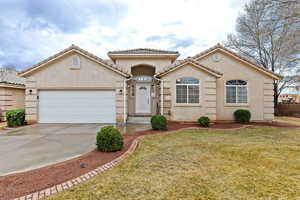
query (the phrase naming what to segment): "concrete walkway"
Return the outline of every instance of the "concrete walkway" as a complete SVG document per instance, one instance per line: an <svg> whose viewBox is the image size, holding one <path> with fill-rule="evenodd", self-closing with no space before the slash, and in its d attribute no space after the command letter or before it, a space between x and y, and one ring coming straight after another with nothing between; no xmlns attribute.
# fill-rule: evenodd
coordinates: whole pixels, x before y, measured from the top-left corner
<svg viewBox="0 0 300 200"><path fill-rule="evenodd" d="M95 149L96 137L96 132L105 124L35 124L37 125L28 126L20 129L9 131L4 134L0 134L0 156L1 160L0 169L0 176L7 175L13 173L25 171L32 169L67 160L81 155ZM148 125L130 125L124 128L120 127L121 131L124 133L129 134L139 130L145 130L151 127Z"/></svg>

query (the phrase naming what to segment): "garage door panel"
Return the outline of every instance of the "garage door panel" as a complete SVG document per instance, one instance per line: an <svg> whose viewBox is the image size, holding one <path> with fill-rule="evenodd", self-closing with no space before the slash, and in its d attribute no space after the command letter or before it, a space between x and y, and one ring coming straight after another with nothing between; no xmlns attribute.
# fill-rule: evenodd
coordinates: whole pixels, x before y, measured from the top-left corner
<svg viewBox="0 0 300 200"><path fill-rule="evenodd" d="M64 90L62 91L40 91L39 96L39 122L42 123L115 123L115 95L114 91L72 91Z"/></svg>

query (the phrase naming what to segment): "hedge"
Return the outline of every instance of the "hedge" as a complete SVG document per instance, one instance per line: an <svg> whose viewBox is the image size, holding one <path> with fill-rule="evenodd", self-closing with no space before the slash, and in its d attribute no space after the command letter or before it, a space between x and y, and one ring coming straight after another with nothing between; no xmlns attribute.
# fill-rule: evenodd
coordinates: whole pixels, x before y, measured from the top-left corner
<svg viewBox="0 0 300 200"><path fill-rule="evenodd" d="M21 126L25 124L25 110L23 109L19 109L15 110L11 110L6 112L6 118L8 127L14 127Z"/></svg>

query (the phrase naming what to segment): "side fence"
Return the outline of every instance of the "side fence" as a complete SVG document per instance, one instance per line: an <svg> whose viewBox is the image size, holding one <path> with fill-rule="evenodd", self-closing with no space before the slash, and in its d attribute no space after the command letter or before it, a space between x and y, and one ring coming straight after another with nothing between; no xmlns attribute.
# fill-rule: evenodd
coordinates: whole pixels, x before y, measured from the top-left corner
<svg viewBox="0 0 300 200"><path fill-rule="evenodd" d="M300 117L300 103L279 103L278 106L278 111L279 115L284 116L288 116L299 115Z"/></svg>

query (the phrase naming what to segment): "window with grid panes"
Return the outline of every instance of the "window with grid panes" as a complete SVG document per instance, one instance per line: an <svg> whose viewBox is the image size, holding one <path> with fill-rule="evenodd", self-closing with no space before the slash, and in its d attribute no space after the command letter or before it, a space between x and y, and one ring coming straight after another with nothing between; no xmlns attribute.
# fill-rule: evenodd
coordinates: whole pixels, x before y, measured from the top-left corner
<svg viewBox="0 0 300 200"><path fill-rule="evenodd" d="M176 103L181 104L199 104L200 100L200 82L198 79L192 78L182 78L177 80L176 81Z"/></svg>

